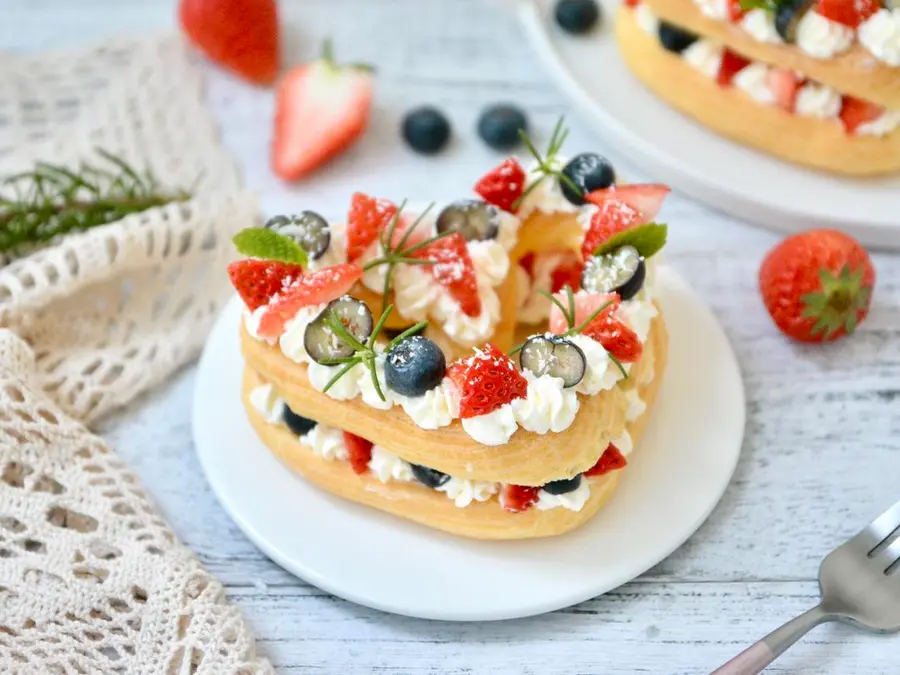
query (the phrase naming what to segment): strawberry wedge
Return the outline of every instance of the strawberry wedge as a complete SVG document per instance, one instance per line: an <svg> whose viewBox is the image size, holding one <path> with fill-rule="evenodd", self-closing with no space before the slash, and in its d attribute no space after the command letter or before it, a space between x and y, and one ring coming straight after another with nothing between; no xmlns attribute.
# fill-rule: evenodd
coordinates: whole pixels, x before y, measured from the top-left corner
<svg viewBox="0 0 900 675"><path fill-rule="evenodd" d="M606 201L615 200L623 202L640 213L644 222L650 222L660 211L664 200L671 190L668 186L660 184L637 184L615 186L589 193L584 199L601 207Z"/></svg>
<svg viewBox="0 0 900 675"><path fill-rule="evenodd" d="M634 362L640 359L644 348L636 333L615 315L621 303L618 294L578 294L575 301L575 321L577 326L584 321L595 311L604 305L608 305L581 333L600 343L609 353L620 361L626 363ZM549 332L556 334L564 334L569 328L565 318L555 303L551 309L549 320ZM554 296L565 306L567 299L563 292Z"/></svg>
<svg viewBox="0 0 900 675"><path fill-rule="evenodd" d="M283 333L285 324L293 318L299 309L308 306L326 303L347 293L362 275L362 269L355 264L344 263L306 274L288 287L268 307L259 321L258 334L265 338L277 338Z"/></svg>

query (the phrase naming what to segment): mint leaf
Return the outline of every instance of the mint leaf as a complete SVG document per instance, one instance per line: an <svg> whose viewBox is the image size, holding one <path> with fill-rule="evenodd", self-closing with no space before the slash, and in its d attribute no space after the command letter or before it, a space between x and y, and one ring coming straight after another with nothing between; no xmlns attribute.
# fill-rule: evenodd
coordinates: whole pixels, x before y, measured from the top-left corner
<svg viewBox="0 0 900 675"><path fill-rule="evenodd" d="M612 252L625 245L630 245L637 249L641 256L648 259L662 249L666 242L667 236L667 228L665 224L649 223L620 232L606 241L593 252L596 257Z"/></svg>
<svg viewBox="0 0 900 675"><path fill-rule="evenodd" d="M307 254L294 240L287 236L270 229L260 228L248 228L239 232L234 236L233 241L238 251L244 256L298 264L305 267L307 263Z"/></svg>
<svg viewBox="0 0 900 675"><path fill-rule="evenodd" d="M777 3L772 0L739 0L740 8L745 11L750 11L754 9L760 9L771 13L775 11Z"/></svg>

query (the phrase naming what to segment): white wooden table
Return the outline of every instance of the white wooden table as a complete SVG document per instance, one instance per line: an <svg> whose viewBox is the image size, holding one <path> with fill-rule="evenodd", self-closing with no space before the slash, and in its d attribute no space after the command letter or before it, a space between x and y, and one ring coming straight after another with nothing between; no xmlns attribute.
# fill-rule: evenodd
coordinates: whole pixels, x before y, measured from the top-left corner
<svg viewBox="0 0 900 675"><path fill-rule="evenodd" d="M757 296L756 275L761 256L776 238L674 194L662 214L673 229L667 259L707 297L735 346L745 377L749 410L742 458L731 487L710 519L684 547L643 577L603 597L547 616L486 625L435 623L387 615L339 600L290 576L260 554L223 512L208 488L191 445L190 412L194 367L103 425L103 433L140 475L183 539L226 585L231 599L243 608L257 631L260 647L282 673L497 673L661 673L705 673L749 643L816 601L816 567L821 556L900 496L900 267L896 258L877 256L879 279L872 315L854 338L820 349L790 345L774 330ZM209 68L210 96L222 122L226 142L245 164L248 182L261 190L267 210L301 207L339 213L355 188L395 198L449 198L466 192L482 170L498 159L475 138L473 123L481 106L500 99L517 102L529 112L537 136L545 138L556 117L569 109L531 54L506 6L486 0L283 0L286 52L291 62L311 55L322 36L331 34L344 58L375 62L379 68L377 107L370 132L352 152L305 184L289 189L272 180L266 165L272 94L243 86ZM56 48L114 35L174 27L174 0L1 0L0 49L29 50ZM900 638L869 636L841 626L824 626L778 661L772 673L896 674L900 668ZM397 126L404 109L421 102L437 103L453 120L455 139L450 151L435 159L418 158L398 143ZM604 148L571 116L570 151ZM620 171L634 180L647 179L621 158L613 156Z"/></svg>

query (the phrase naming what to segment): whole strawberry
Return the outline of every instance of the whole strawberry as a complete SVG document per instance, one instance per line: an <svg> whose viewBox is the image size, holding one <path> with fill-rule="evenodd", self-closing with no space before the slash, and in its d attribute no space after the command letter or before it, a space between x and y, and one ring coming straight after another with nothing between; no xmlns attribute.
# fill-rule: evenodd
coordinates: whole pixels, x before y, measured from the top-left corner
<svg viewBox="0 0 900 675"><path fill-rule="evenodd" d="M789 236L768 253L760 269L759 278L762 299L775 323L782 332L795 340L807 342L831 341L852 333L867 315L875 280L875 274L868 252L853 238L835 230L820 229Z"/></svg>

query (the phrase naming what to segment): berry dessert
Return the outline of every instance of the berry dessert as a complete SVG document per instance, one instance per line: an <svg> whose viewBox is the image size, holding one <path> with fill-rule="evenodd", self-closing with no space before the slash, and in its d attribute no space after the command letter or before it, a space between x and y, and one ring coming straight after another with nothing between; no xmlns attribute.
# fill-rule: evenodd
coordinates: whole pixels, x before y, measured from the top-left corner
<svg viewBox="0 0 900 675"><path fill-rule="evenodd" d="M600 155L585 152L567 160L559 155L566 134L559 124L543 154L522 134L534 158L527 168L511 156L476 182L473 196L415 213L400 204L361 194L353 195L346 224L330 223L312 211L272 219L263 227L244 230L234 240L244 258L231 264L228 273L245 306L241 330L245 369L243 398L250 422L267 447L294 471L329 492L438 529L473 538L514 539L562 534L588 521L613 494L654 401L666 364L668 333L654 297L656 261L668 228L654 220L669 189L660 185L616 185L614 168Z"/></svg>
<svg viewBox="0 0 900 675"><path fill-rule="evenodd" d="M882 175L900 171L900 10L881 6L880 0L625 0L618 13L616 31L619 48L628 66L647 87L677 109L724 136L792 162L835 173L859 176Z"/></svg>

